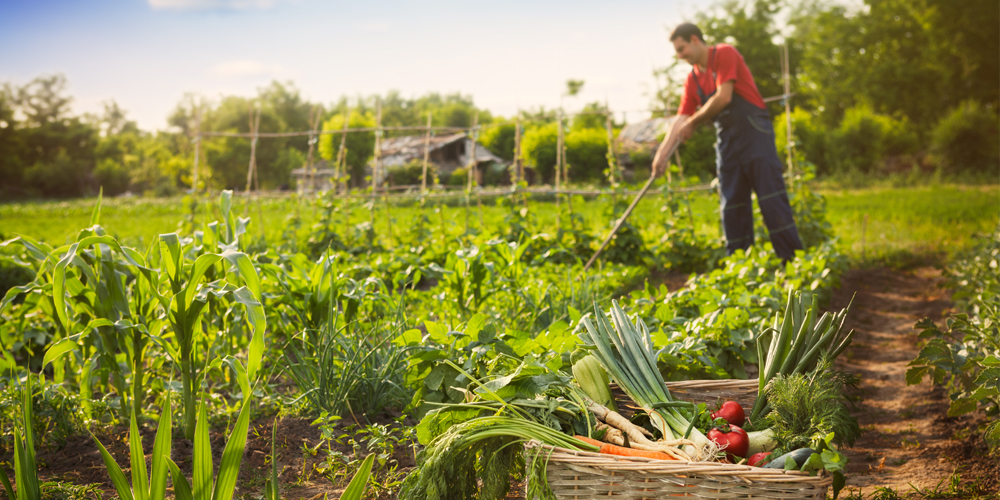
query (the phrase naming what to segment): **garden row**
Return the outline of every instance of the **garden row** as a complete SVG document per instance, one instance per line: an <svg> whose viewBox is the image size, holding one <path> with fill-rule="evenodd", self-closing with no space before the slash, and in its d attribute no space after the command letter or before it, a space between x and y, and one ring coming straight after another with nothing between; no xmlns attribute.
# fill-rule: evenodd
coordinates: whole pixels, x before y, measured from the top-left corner
<svg viewBox="0 0 1000 500"><path fill-rule="evenodd" d="M906 375L908 384L918 384L926 377L948 389L952 401L947 416L954 417L978 411L982 411L982 432L991 449L1000 451L1000 265L1000 233L982 237L976 248L962 254L944 269L947 287L952 290L957 312L940 325L930 319L924 319L915 325L920 337L927 340L916 359L912 361Z"/></svg>

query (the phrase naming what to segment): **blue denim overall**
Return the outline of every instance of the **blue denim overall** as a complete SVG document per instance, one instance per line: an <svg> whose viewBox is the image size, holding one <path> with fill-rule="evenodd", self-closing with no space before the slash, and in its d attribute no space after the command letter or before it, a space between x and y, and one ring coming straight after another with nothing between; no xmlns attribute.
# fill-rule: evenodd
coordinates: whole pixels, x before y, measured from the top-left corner
<svg viewBox="0 0 1000 500"><path fill-rule="evenodd" d="M767 111L752 104L733 92L731 103L713 118L717 133L717 173L719 178L722 221L726 239L727 254L732 254L738 249L747 249L754 243L753 213L751 189L757 194L757 200L776 254L784 260L793 259L795 250L803 248L796 227L782 175L782 164L777 155L773 128ZM705 95L696 77L695 82L702 106L715 92ZM709 60L709 69L716 50L713 46Z"/></svg>

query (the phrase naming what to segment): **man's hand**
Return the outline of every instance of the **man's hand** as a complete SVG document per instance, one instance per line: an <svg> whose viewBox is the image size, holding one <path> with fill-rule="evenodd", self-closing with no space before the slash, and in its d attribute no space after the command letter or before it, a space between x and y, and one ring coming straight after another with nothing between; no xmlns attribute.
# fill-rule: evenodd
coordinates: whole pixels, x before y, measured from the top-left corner
<svg viewBox="0 0 1000 500"><path fill-rule="evenodd" d="M693 131L690 126L689 116L685 115L678 115L671 128L658 148L652 164L652 175L657 176L664 173L669 163L669 157L676 145L690 137ZM683 131L687 128L686 135Z"/></svg>

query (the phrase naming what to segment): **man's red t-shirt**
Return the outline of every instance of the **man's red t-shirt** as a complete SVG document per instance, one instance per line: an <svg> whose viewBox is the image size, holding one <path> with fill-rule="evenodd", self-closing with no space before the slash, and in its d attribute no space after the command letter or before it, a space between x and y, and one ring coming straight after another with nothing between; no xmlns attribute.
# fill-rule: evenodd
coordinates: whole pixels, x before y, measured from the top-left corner
<svg viewBox="0 0 1000 500"><path fill-rule="evenodd" d="M696 65L686 79L679 109L677 114L691 116L703 104L698 94L695 78L706 96L715 91L717 87L728 81L734 80L734 92L745 100L764 110L765 105L754 81L753 77L742 56L732 45L719 43L713 49L709 48L710 54L707 71L702 72ZM714 71L716 79L711 78Z"/></svg>

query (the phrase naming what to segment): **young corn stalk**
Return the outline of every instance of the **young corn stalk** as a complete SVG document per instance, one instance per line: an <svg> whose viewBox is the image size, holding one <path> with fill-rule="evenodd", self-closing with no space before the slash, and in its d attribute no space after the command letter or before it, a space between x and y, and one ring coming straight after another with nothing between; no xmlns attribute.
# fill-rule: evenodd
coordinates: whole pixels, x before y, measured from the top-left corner
<svg viewBox="0 0 1000 500"><path fill-rule="evenodd" d="M14 422L14 484L13 486L4 468L0 468L0 478L9 500L41 500L40 484L37 474L33 430L31 374L29 372L22 393L21 422ZM16 484L16 496L14 490Z"/></svg>
<svg viewBox="0 0 1000 500"><path fill-rule="evenodd" d="M216 248L220 253L204 253L191 260L192 251L187 251L176 233L161 235L158 248L160 269L169 288L169 306L166 312L166 322L174 332L173 343L163 343L172 359L180 364L182 383L185 437L192 439L195 433L196 408L194 387L202 372L195 357L194 348L196 337L206 329L202 321L202 316L210 296L228 296L245 307L250 333L246 370L251 381L255 379L263 355L266 320L261 300L261 283L253 262L246 254L239 251L239 236L246 231L247 219L234 220L231 210L231 191L224 191L220 200L224 226L220 227L218 221L208 224L205 232L195 235L201 248ZM231 283L241 281L245 285L237 289Z"/></svg>

